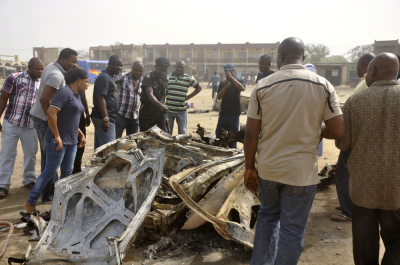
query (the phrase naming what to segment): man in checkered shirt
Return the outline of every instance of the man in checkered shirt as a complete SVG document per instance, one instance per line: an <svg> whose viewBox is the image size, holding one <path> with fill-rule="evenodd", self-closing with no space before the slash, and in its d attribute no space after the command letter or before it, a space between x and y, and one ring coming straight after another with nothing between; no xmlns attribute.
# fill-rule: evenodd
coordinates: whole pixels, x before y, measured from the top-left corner
<svg viewBox="0 0 400 265"><path fill-rule="evenodd" d="M12 174L17 153L17 145L20 138L24 156L24 170L22 182L25 186L31 189L36 181L35 170L36 155L38 148L38 141L36 132L31 118L30 111L35 101L39 86L40 79L44 68L44 64L39 58L32 58L29 62L27 71L12 74L7 77L2 87L2 92L0 96L0 118L6 108L3 124L0 123L1 140L0 159L0 198L7 195L11 186L10 179Z"/></svg>
<svg viewBox="0 0 400 265"><path fill-rule="evenodd" d="M115 84L117 85L118 97L119 108L118 109L118 115L116 121L116 138L122 137L123 132L126 128L126 135L137 133L139 128L139 108L141 104L140 100L140 96L142 91L141 87L142 79L144 68L142 63L138 61L134 61L131 71L125 74L115 77Z"/></svg>

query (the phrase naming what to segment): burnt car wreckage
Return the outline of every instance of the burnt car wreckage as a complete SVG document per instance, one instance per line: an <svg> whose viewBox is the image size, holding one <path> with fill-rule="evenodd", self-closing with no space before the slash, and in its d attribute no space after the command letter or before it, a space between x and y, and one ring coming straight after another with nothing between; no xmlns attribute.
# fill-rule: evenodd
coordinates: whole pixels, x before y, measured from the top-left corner
<svg viewBox="0 0 400 265"><path fill-rule="evenodd" d="M198 124L197 137L190 134L174 136L167 134L155 126L148 131L138 133L117 139L96 149L84 171L57 182L52 208L50 222L45 222L41 216L31 215L23 217L34 223L36 233L31 237L40 240L34 249L29 248L24 259L9 258L9 261L27 264L98 264L105 261L109 264L121 264L126 252L140 233L150 232L168 236L180 229L194 229L208 222L212 223L217 232L226 239L236 241L252 249L258 210L261 204L258 196L246 190L243 183L245 170L243 150L225 148L233 138L243 140L244 128L236 134L225 133L225 139L217 139ZM320 176L326 178L332 174L331 166Z"/></svg>

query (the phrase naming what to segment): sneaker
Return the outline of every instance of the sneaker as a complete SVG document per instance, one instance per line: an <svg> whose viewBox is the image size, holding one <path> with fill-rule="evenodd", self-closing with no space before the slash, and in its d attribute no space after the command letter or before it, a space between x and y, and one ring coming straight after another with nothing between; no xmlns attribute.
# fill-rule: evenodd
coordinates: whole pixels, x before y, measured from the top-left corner
<svg viewBox="0 0 400 265"><path fill-rule="evenodd" d="M9 190L8 192L8 190L4 188L0 188L0 199L2 197L6 197L4 196L8 195Z"/></svg>
<svg viewBox="0 0 400 265"><path fill-rule="evenodd" d="M32 190L35 185L35 182L30 182L32 183L28 183L28 184L24 186L30 190Z"/></svg>

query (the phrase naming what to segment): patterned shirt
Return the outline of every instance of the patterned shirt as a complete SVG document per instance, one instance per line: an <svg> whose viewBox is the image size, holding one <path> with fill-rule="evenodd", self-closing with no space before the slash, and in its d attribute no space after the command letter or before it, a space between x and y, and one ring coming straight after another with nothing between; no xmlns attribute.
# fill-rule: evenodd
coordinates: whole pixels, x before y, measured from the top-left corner
<svg viewBox="0 0 400 265"><path fill-rule="evenodd" d="M33 80L26 71L12 74L8 76L3 85L2 90L3 91L10 94L9 102L4 118L6 120L11 124L16 126L21 127L33 128L33 122L31 118L30 111L35 101L36 96L39 88L40 79Z"/></svg>
<svg viewBox="0 0 400 265"><path fill-rule="evenodd" d="M166 105L168 109L172 112L179 112L186 111L187 107L186 106L185 100L189 87L193 87L197 85L197 81L186 74L184 74L178 77L173 74L168 77L168 88L166 100Z"/></svg>
<svg viewBox="0 0 400 265"><path fill-rule="evenodd" d="M350 175L350 195L353 202L358 206L371 209L400 210L400 148L400 136L399 138L400 126L399 116L400 110L400 85L395 81L386 81L380 80L375 82L367 89L351 96L346 102L344 106L345 135L343 139L336 141L336 146L343 151L351 149L352 151L348 163Z"/></svg>
<svg viewBox="0 0 400 265"><path fill-rule="evenodd" d="M139 110L141 102L140 101L140 97L142 89L141 88L142 78L140 78L138 87L137 91L133 79L131 72L115 77L115 82L117 86L118 99L119 107L118 114L124 117L129 118L137 119L139 114Z"/></svg>

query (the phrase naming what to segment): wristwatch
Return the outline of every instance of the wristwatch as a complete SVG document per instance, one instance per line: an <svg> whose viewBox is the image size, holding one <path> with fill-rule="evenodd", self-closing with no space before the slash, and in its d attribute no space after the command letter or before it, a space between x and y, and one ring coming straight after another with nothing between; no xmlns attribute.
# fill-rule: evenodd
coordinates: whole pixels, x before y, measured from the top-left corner
<svg viewBox="0 0 400 265"><path fill-rule="evenodd" d="M103 121L107 121L105 122L109 121L109 117L105 117L104 116Z"/></svg>

